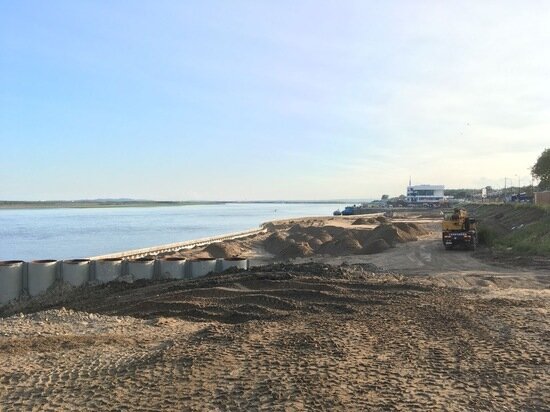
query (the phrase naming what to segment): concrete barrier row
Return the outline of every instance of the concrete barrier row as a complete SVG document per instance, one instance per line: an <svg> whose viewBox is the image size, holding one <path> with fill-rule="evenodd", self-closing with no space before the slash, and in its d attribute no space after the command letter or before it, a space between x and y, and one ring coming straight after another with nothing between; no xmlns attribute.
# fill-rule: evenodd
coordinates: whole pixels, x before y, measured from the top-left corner
<svg viewBox="0 0 550 412"><path fill-rule="evenodd" d="M0 261L0 307L25 294L34 297L45 292L58 281L67 283L76 287L81 286L89 282L105 283L117 280L164 279L192 279L212 273L222 272L230 268L248 269L248 260L244 258L215 259L211 258L188 260L181 258L168 258L161 259L145 258L133 260L127 260L119 258L111 258L96 260L80 259L60 261L50 260L39 260L30 262L18 261Z"/></svg>
<svg viewBox="0 0 550 412"><path fill-rule="evenodd" d="M213 243L229 240L241 239L246 237L253 236L268 232L263 223L260 228L237 232L216 236L193 240L168 244L146 248L137 249L128 251L109 254L91 257L88 259L94 260L120 258L125 259L137 259L143 257L157 255L161 253L173 252L181 250L204 246Z"/></svg>

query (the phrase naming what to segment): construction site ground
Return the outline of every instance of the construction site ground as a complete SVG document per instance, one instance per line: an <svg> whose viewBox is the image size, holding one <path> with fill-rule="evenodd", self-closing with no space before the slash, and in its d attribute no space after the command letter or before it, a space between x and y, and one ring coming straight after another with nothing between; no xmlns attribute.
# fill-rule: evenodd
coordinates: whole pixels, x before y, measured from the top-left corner
<svg viewBox="0 0 550 412"><path fill-rule="evenodd" d="M193 280L140 281L132 283L113 283L75 289L59 289L41 298L2 309L0 321L0 410L195 410L199 411L251 410L347 410L511 410L534 411L547 410L550 403L550 272L544 265L527 268L496 265L468 251L444 251L436 231L437 221L423 221L428 230L415 241L401 242L381 253L334 256L318 254L293 259L291 263L278 263L250 239L246 245L257 266L246 272L216 274Z"/></svg>

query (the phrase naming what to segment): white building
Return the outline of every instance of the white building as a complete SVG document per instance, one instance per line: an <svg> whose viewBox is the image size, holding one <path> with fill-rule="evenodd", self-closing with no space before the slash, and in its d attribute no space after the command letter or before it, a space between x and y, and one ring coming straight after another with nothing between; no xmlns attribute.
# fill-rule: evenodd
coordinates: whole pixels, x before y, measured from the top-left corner
<svg viewBox="0 0 550 412"><path fill-rule="evenodd" d="M444 192L444 185L411 185L410 182L407 188L407 202L413 204L417 203L422 204L426 203L428 204L439 203L445 199Z"/></svg>

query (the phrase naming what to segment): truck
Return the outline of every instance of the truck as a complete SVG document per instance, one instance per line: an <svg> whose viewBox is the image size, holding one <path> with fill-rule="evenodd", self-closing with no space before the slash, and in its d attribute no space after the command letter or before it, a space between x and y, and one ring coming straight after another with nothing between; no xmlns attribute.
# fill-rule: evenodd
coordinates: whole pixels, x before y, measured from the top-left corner
<svg viewBox="0 0 550 412"><path fill-rule="evenodd" d="M469 217L468 213L465 209L455 208L452 213L445 213L442 223L442 238L443 244L446 250L452 249L456 246L460 246L472 250L476 249L478 241L478 236L476 219Z"/></svg>

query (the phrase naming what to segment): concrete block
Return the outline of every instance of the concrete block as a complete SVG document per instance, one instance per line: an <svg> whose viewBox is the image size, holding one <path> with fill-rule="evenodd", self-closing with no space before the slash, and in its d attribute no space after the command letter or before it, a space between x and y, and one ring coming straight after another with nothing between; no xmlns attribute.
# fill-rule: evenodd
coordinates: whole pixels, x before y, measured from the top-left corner
<svg viewBox="0 0 550 412"><path fill-rule="evenodd" d="M111 259L103 259L94 261L95 267L95 280L101 283L105 283L113 281L120 277L122 273L122 259L113 258Z"/></svg>
<svg viewBox="0 0 550 412"><path fill-rule="evenodd" d="M55 283L57 270L57 260L37 260L28 263L28 285L27 283L28 291L30 296L36 296L45 292Z"/></svg>
<svg viewBox="0 0 550 412"><path fill-rule="evenodd" d="M189 264L190 276L191 278L195 278L207 275L207 274L216 272L216 259L212 258L201 258L199 259L190 260Z"/></svg>
<svg viewBox="0 0 550 412"><path fill-rule="evenodd" d="M61 268L63 282L64 281L75 287L82 286L90 280L90 267L91 265L89 259L74 259L72 260L66 260L62 262L62 270Z"/></svg>
<svg viewBox="0 0 550 412"><path fill-rule="evenodd" d="M128 261L128 273L134 280L141 279L152 279L154 274L155 259L151 258L142 258L137 260Z"/></svg>
<svg viewBox="0 0 550 412"><path fill-rule="evenodd" d="M184 279L186 272L186 268L187 262L185 258L169 257L160 260L160 277L163 279Z"/></svg>
<svg viewBox="0 0 550 412"><path fill-rule="evenodd" d="M17 298L21 295L23 287L23 279L24 261L11 260L13 261L0 261L0 305L4 305Z"/></svg>
<svg viewBox="0 0 550 412"><path fill-rule="evenodd" d="M248 260L245 258L228 258L222 260L222 271L224 271L230 268L236 268L245 270L248 269Z"/></svg>

